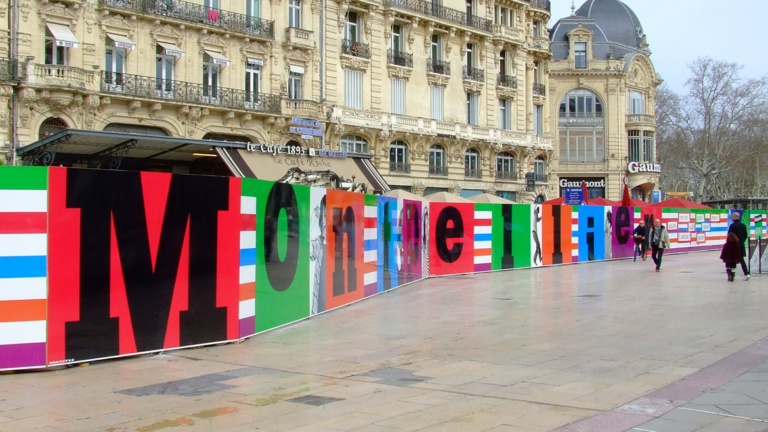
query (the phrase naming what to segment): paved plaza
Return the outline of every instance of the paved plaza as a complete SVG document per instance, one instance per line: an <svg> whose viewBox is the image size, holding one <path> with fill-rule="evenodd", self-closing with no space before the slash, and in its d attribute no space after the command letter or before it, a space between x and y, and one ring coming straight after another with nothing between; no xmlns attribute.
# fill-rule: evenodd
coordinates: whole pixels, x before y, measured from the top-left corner
<svg viewBox="0 0 768 432"><path fill-rule="evenodd" d="M0 432L11 431L307 431L395 432L400 431L588 432L637 431L670 432L703 431L764 431L768 424L768 276L755 276L748 282L728 283L716 251L665 257L662 272L656 273L651 262L617 261L429 279L235 344L169 352L57 370L0 375Z"/></svg>

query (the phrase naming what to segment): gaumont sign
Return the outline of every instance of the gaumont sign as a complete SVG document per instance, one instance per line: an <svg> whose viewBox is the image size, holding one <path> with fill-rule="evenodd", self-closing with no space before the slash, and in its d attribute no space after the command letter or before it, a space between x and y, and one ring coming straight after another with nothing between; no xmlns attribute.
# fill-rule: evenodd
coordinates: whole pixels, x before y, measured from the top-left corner
<svg viewBox="0 0 768 432"><path fill-rule="evenodd" d="M560 188L572 188L581 187L583 182L585 183L587 188L605 188L605 178L597 179L575 179L561 178L559 184Z"/></svg>
<svg viewBox="0 0 768 432"><path fill-rule="evenodd" d="M648 172L659 173L661 172L661 168L660 164L632 162L631 162L628 165L628 169L629 173L635 173Z"/></svg>

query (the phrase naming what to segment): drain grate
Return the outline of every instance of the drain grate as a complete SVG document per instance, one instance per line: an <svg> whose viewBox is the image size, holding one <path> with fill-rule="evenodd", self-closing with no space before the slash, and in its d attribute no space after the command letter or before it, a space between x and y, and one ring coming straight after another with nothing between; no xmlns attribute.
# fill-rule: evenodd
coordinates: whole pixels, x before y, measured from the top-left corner
<svg viewBox="0 0 768 432"><path fill-rule="evenodd" d="M596 298L601 297L601 295L591 294L588 294L584 295L580 295L575 297L588 298Z"/></svg>

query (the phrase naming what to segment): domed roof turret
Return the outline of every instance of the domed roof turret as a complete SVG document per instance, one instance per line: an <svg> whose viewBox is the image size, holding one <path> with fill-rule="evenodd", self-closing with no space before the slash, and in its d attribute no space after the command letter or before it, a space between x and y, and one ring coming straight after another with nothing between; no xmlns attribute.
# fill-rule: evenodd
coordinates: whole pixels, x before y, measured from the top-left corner
<svg viewBox="0 0 768 432"><path fill-rule="evenodd" d="M634 12L620 0L587 0L571 16L560 19L554 26L550 34L553 60L563 60L568 57L569 43L567 35L570 31L578 27L582 27L593 32L593 54L596 59L602 60L612 57L617 59L623 55L629 58L638 52L650 53L644 39L644 34L641 23Z"/></svg>
<svg viewBox="0 0 768 432"><path fill-rule="evenodd" d="M642 43L643 32L641 24L635 13L629 7L619 0L587 0L575 13L574 15L593 19L595 23L602 31L609 42L617 43L631 47L640 48Z"/></svg>

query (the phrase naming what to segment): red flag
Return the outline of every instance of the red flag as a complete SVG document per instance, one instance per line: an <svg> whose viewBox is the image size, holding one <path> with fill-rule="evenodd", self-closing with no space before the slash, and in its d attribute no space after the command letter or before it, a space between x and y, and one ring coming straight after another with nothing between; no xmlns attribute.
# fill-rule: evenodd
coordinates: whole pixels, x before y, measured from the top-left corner
<svg viewBox="0 0 768 432"><path fill-rule="evenodd" d="M625 183L624 191L621 204L622 207L631 207L632 205L629 189L627 184Z"/></svg>
<svg viewBox="0 0 768 432"><path fill-rule="evenodd" d="M583 197L583 203L584 205L588 205L588 194L587 190L586 183L585 181L582 181Z"/></svg>

